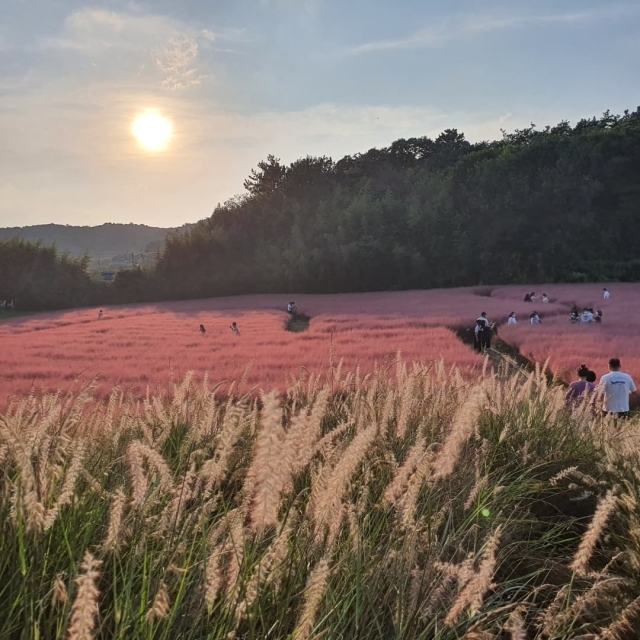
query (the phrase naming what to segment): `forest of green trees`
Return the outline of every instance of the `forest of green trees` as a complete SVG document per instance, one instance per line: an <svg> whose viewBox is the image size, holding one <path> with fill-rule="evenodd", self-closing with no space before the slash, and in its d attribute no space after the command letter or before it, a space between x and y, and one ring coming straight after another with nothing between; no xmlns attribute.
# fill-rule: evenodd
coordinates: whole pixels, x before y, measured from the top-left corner
<svg viewBox="0 0 640 640"><path fill-rule="evenodd" d="M218 206L211 216L185 232L171 233L156 267L150 271L119 272L115 283L99 291L105 302L198 297L259 292L342 292L510 283L611 280L640 281L640 106L635 112L582 120L572 127L567 121L542 129L532 127L505 134L499 141L471 144L455 129L446 130L434 140L427 137L395 140L389 147L345 157L336 162L326 157L306 157L286 166L273 156L260 163L245 182L246 193ZM7 297L0 281L0 298Z"/></svg>

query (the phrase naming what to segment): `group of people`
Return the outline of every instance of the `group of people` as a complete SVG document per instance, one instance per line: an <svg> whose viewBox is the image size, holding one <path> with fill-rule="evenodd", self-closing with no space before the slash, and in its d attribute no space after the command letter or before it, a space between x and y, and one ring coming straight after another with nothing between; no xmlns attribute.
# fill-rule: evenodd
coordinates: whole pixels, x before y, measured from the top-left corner
<svg viewBox="0 0 640 640"><path fill-rule="evenodd" d="M534 325L543 323L537 311L533 311L529 317L530 324ZM518 324L516 312L511 312L508 317L507 322L508 325L514 325Z"/></svg>
<svg viewBox="0 0 640 640"><path fill-rule="evenodd" d="M543 293L542 296L537 296L535 292L526 293L524 298L524 302L530 302L528 303L539 301L545 303L549 303L549 298L546 293Z"/></svg>
<svg viewBox="0 0 640 640"><path fill-rule="evenodd" d="M585 307L581 314L578 308L574 306L569 316L569 320L573 325L581 322L585 323L592 322L601 323L603 315L601 310L594 311L594 309Z"/></svg>
<svg viewBox="0 0 640 640"><path fill-rule="evenodd" d="M600 382L596 386L596 374L588 368L585 364L581 364L577 371L578 380L570 384L567 396L568 403L576 403L586 396L593 394L594 398L602 397L602 409L605 414L624 418L629 416L631 395L637 392L636 386L631 376L621 371L621 361L617 358L611 358L608 364L609 372L601 377ZM597 391L602 395L595 395Z"/></svg>
<svg viewBox="0 0 640 640"><path fill-rule="evenodd" d="M476 321L476 325L474 329L474 343L475 349L479 352L487 350L491 347L491 340L495 326L495 323L490 322L487 316L487 313L483 311L480 316Z"/></svg>
<svg viewBox="0 0 640 640"><path fill-rule="evenodd" d="M293 316L297 315L297 308L294 301L290 301L287 306L287 312ZM240 332L238 327L237 322L233 321L229 327L232 333L237 336L240 336ZM206 329L203 324L199 324L199 331L202 335L206 334ZM102 314L102 309L99 313ZM99 317L103 317L100 314Z"/></svg>
<svg viewBox="0 0 640 640"><path fill-rule="evenodd" d="M13 299L9 300L0 300L0 312L9 311L14 311L15 309L15 301L16 300Z"/></svg>
<svg viewBox="0 0 640 640"><path fill-rule="evenodd" d="M240 332L236 322L234 321L229 327L233 334L239 336L240 336ZM199 331L202 335L206 334L206 329L203 324L199 324Z"/></svg>

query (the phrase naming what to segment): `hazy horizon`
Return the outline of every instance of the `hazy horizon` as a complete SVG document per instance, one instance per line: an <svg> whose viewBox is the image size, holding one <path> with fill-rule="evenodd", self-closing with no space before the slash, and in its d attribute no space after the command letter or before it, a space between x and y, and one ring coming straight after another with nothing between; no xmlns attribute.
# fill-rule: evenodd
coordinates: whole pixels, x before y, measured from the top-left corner
<svg viewBox="0 0 640 640"><path fill-rule="evenodd" d="M400 6L387 0L372 4L356 0L347 7L335 0L226 0L209 7L195 0L143 2L124 0L85 2L78 0L10 0L0 32L0 228L50 223L95 226L108 222L173 227L209 216L217 203L243 192L242 182L257 163L271 152L287 163L307 155L327 155L336 158L389 144L400 137L435 136L445 128L456 127L472 141L500 138L500 131L590 117L609 109L616 113L638 106L640 4L569 0L560 7L548 0L538 2L460 1L454 9L433 1L406 0ZM150 109L169 127L164 140L137 141L132 134L133 120Z"/></svg>

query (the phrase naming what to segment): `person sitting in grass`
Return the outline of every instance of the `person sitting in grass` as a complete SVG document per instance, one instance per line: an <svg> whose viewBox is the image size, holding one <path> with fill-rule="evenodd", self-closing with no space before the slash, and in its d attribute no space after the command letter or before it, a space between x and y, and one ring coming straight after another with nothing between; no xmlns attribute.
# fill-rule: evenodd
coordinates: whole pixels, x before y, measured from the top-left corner
<svg viewBox="0 0 640 640"><path fill-rule="evenodd" d="M596 323L601 323L602 321L602 312L601 310L597 310L595 313L594 319Z"/></svg>
<svg viewBox="0 0 640 640"><path fill-rule="evenodd" d="M569 390L566 397L568 402L577 402L583 395L592 393L595 390L596 386L593 381L591 382L588 381L590 371L585 364L581 364L577 371L578 381L572 382L569 386ZM595 379L595 374L592 375Z"/></svg>
<svg viewBox="0 0 640 640"><path fill-rule="evenodd" d="M576 309L572 310L569 318L570 322L574 324L580 322L580 317Z"/></svg>
<svg viewBox="0 0 640 640"><path fill-rule="evenodd" d="M625 418L629 416L630 404L629 400L632 393L636 393L637 389L633 380L629 374L620 371L621 365L619 358L611 358L609 361L609 373L604 375L600 380L599 387L602 391L604 404L603 409L606 414Z"/></svg>
<svg viewBox="0 0 640 640"><path fill-rule="evenodd" d="M205 334L206 332L206 330L203 324L200 324L199 326L199 330L201 334Z"/></svg>
<svg viewBox="0 0 640 640"><path fill-rule="evenodd" d="M542 298L542 302L545 303L549 303L549 299L546 293L543 293Z"/></svg>
<svg viewBox="0 0 640 640"><path fill-rule="evenodd" d="M584 323L586 323L594 321L594 315L592 311L588 308L585 308L582 313L581 320Z"/></svg>
<svg viewBox="0 0 640 640"><path fill-rule="evenodd" d="M603 299L607 300L610 298L610 294L609 290L605 287L604 289L603 287Z"/></svg>
<svg viewBox="0 0 640 640"><path fill-rule="evenodd" d="M236 322L234 320L230 326L230 328L233 334L239 336L240 336L240 333Z"/></svg>
<svg viewBox="0 0 640 640"><path fill-rule="evenodd" d="M531 295L530 293L526 293L524 298L524 302L532 302Z"/></svg>
<svg viewBox="0 0 640 640"><path fill-rule="evenodd" d="M530 324L533 325L537 325L541 324L541 319L539 315L535 310L531 315L530 318Z"/></svg>
<svg viewBox="0 0 640 640"><path fill-rule="evenodd" d="M509 325L516 325L517 323L516 313L515 312L511 312L508 318L507 323Z"/></svg>

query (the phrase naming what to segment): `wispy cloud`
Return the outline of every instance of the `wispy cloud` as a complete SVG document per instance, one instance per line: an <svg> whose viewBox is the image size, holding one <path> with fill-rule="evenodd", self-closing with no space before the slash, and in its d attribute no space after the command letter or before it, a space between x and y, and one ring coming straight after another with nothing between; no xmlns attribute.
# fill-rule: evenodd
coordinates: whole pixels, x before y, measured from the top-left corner
<svg viewBox="0 0 640 640"><path fill-rule="evenodd" d="M130 68L149 69L149 63L154 63L160 74L159 82L163 87L171 89L183 89L200 84L207 75L199 70L201 47L209 48L218 40L237 43L247 40L246 32L239 29L226 29L219 33L208 27L196 26L157 14L143 13L139 9L134 12L117 12L100 9L82 9L68 16L60 33L52 37L39 39L39 50L75 53L93 57L104 56L125 55Z"/></svg>
<svg viewBox="0 0 640 640"><path fill-rule="evenodd" d="M199 56L199 46L196 38L171 38L168 47L163 50L156 60L156 64L163 74L162 86L173 89L181 89L200 84L201 78L198 74L197 64Z"/></svg>
<svg viewBox="0 0 640 640"><path fill-rule="evenodd" d="M579 26L606 19L618 19L628 13L638 13L637 8L625 5L612 5L608 7L582 11L541 14L531 14L506 16L488 15L465 18L451 19L400 38L376 40L349 48L343 53L354 56L383 51L438 47L450 41L470 36L500 31L530 27L541 27L559 24Z"/></svg>

